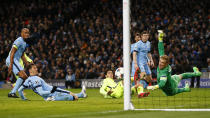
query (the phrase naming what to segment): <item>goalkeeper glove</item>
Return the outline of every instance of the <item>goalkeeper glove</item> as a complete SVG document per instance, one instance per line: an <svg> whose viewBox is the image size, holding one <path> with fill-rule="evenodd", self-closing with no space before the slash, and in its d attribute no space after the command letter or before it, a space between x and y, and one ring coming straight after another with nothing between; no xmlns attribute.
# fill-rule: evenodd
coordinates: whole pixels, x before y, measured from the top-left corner
<svg viewBox="0 0 210 118"><path fill-rule="evenodd" d="M150 90L154 90L159 88L159 85L155 85L153 86L148 86L147 89Z"/></svg>
<svg viewBox="0 0 210 118"><path fill-rule="evenodd" d="M161 43L163 40L164 34L163 30L158 30L158 39Z"/></svg>

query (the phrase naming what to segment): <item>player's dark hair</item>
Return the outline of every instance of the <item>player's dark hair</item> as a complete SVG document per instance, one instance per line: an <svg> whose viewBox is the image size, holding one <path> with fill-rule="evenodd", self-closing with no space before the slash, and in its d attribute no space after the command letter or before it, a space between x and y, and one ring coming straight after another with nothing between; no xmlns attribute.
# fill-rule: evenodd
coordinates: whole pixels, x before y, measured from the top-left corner
<svg viewBox="0 0 210 118"><path fill-rule="evenodd" d="M30 63L27 67L26 65L25 71L28 76L30 76L29 70L33 67L32 66L36 65L34 63Z"/></svg>
<svg viewBox="0 0 210 118"><path fill-rule="evenodd" d="M149 34L149 31L145 30L141 33L141 35L145 34Z"/></svg>

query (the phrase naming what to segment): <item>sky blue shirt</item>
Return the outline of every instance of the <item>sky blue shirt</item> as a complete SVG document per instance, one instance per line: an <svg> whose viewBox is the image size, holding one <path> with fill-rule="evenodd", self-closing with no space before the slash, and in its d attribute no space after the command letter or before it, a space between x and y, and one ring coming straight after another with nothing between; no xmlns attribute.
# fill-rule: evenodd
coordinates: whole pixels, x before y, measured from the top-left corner
<svg viewBox="0 0 210 118"><path fill-rule="evenodd" d="M52 95L51 91L53 87L48 84L41 78L37 76L29 76L28 79L27 78L21 87L20 87L18 91L22 99L26 99L24 95L23 94L23 89L27 88L31 89L36 93L41 96L45 99L46 99L51 96L52 96Z"/></svg>
<svg viewBox="0 0 210 118"><path fill-rule="evenodd" d="M27 46L28 48L28 45L24 40L22 37L18 37L20 38L17 38L14 42L12 47L7 58L8 61L8 58L10 62L10 54L13 47L14 46L18 47L17 48L17 50L15 54L14 55L14 59L20 60L20 59L24 52L26 48Z"/></svg>
<svg viewBox="0 0 210 118"><path fill-rule="evenodd" d="M145 42L145 43L140 40L141 41L138 41L135 45L133 50L137 52L137 62L140 64L147 64L148 60L148 53L150 52L151 48L150 42L149 41Z"/></svg>

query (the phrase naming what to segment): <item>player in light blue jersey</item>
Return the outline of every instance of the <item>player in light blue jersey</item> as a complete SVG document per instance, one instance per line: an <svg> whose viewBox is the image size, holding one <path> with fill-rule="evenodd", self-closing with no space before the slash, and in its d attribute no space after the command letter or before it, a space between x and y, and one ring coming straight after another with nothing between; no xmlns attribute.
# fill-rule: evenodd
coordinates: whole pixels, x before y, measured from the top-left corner
<svg viewBox="0 0 210 118"><path fill-rule="evenodd" d="M28 28L23 28L21 31L21 37L18 37L14 42L8 56L6 60L6 64L8 67L8 73L10 76L12 72L19 77L16 82L16 84L15 86L12 90L8 95L8 97L18 98L18 95L17 97L16 92L22 83L24 78L25 80L27 77L26 72L25 74L24 69L20 62L21 59L27 66L30 63L27 60L24 52L28 46L28 43L27 45L26 40L29 40L29 33L30 33Z"/></svg>
<svg viewBox="0 0 210 118"><path fill-rule="evenodd" d="M140 76L141 77L147 76L146 77L144 81L141 81L144 86L145 89L150 81L151 82L152 79L150 67L148 66L154 66L154 64L151 53L150 54L151 46L149 40L148 42L149 37L149 33L147 31L143 31L141 34L141 40L136 43L134 48L133 57L134 64L135 70L141 69L140 70L141 73Z"/></svg>
<svg viewBox="0 0 210 118"><path fill-rule="evenodd" d="M20 95L22 100L26 100L28 99L24 96L23 91L26 88L32 89L33 91L42 97L47 101L69 101L78 100L78 98L83 98L87 97L86 90L86 89L83 85L81 93L75 94L69 91L55 87L56 86L51 86L44 81L43 79L38 76L38 72L37 68L35 64L31 64L27 67L26 68L26 74L27 72L30 76L25 81L22 86L18 89L19 95Z"/></svg>

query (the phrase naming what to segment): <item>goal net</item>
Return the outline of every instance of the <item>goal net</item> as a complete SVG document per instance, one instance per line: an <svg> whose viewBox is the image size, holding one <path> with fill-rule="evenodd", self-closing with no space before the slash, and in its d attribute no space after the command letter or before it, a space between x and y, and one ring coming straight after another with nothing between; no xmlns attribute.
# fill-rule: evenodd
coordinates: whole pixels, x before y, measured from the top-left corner
<svg viewBox="0 0 210 118"><path fill-rule="evenodd" d="M124 110L152 110L175 111L210 111L210 73L208 72L202 72L202 76L198 80L197 78L197 82L199 82L199 88L191 88L191 91L182 93L172 96L166 96L162 90L160 89L152 90L154 91L145 89L146 92L150 92L149 96L147 97L138 98L138 94L132 95L131 94L131 71L130 73L131 67L131 61L132 61L128 55L130 55L131 37L133 33L133 32L130 31L136 27L146 27L146 25L138 25L138 23L142 23L139 18L145 17L145 21L149 22L151 21L152 22L150 18L152 18L156 19L159 24L161 24L161 22L170 22L168 21L167 20L167 16L161 17L157 17L160 15L159 11L155 8L151 11L155 12L154 15L148 14L151 12L146 11L142 11L134 12L134 14L138 13L137 17L131 17L137 19L132 19L130 18L132 13L131 12L130 8L131 4L135 6L136 7L132 7L132 9L136 9L143 10L138 8L142 6L150 4L147 2L141 2L141 0L140 1L140 3L134 0L135 3L130 3L130 0L123 0L123 56L124 76ZM180 81L179 86L179 88L183 88L186 83L191 84L192 78L188 78L190 79L185 79ZM155 24L151 24L152 25L151 27L147 27L150 30L159 30L157 29L161 27L159 25L155 26ZM153 85L157 84L156 76L155 78L153 75L153 82L149 84ZM150 7L155 7L156 4L153 4L153 6L147 6ZM160 6L161 8L164 7L168 8L168 6ZM159 19L158 18L162 19L163 21L159 21ZM164 5L159 3L156 5ZM143 13L146 12L143 17L142 13ZM157 51L158 53L158 49L153 49ZM158 62L154 63L157 65ZM156 39L151 39L154 40L158 40ZM164 0L160 1L164 2ZM157 44L157 42L153 44ZM196 85L196 81L194 84ZM167 5L168 3L164 4ZM172 27L175 28L177 27ZM151 34L154 35L156 34ZM174 37L169 37L172 38ZM183 54L185 53L180 53Z"/></svg>

